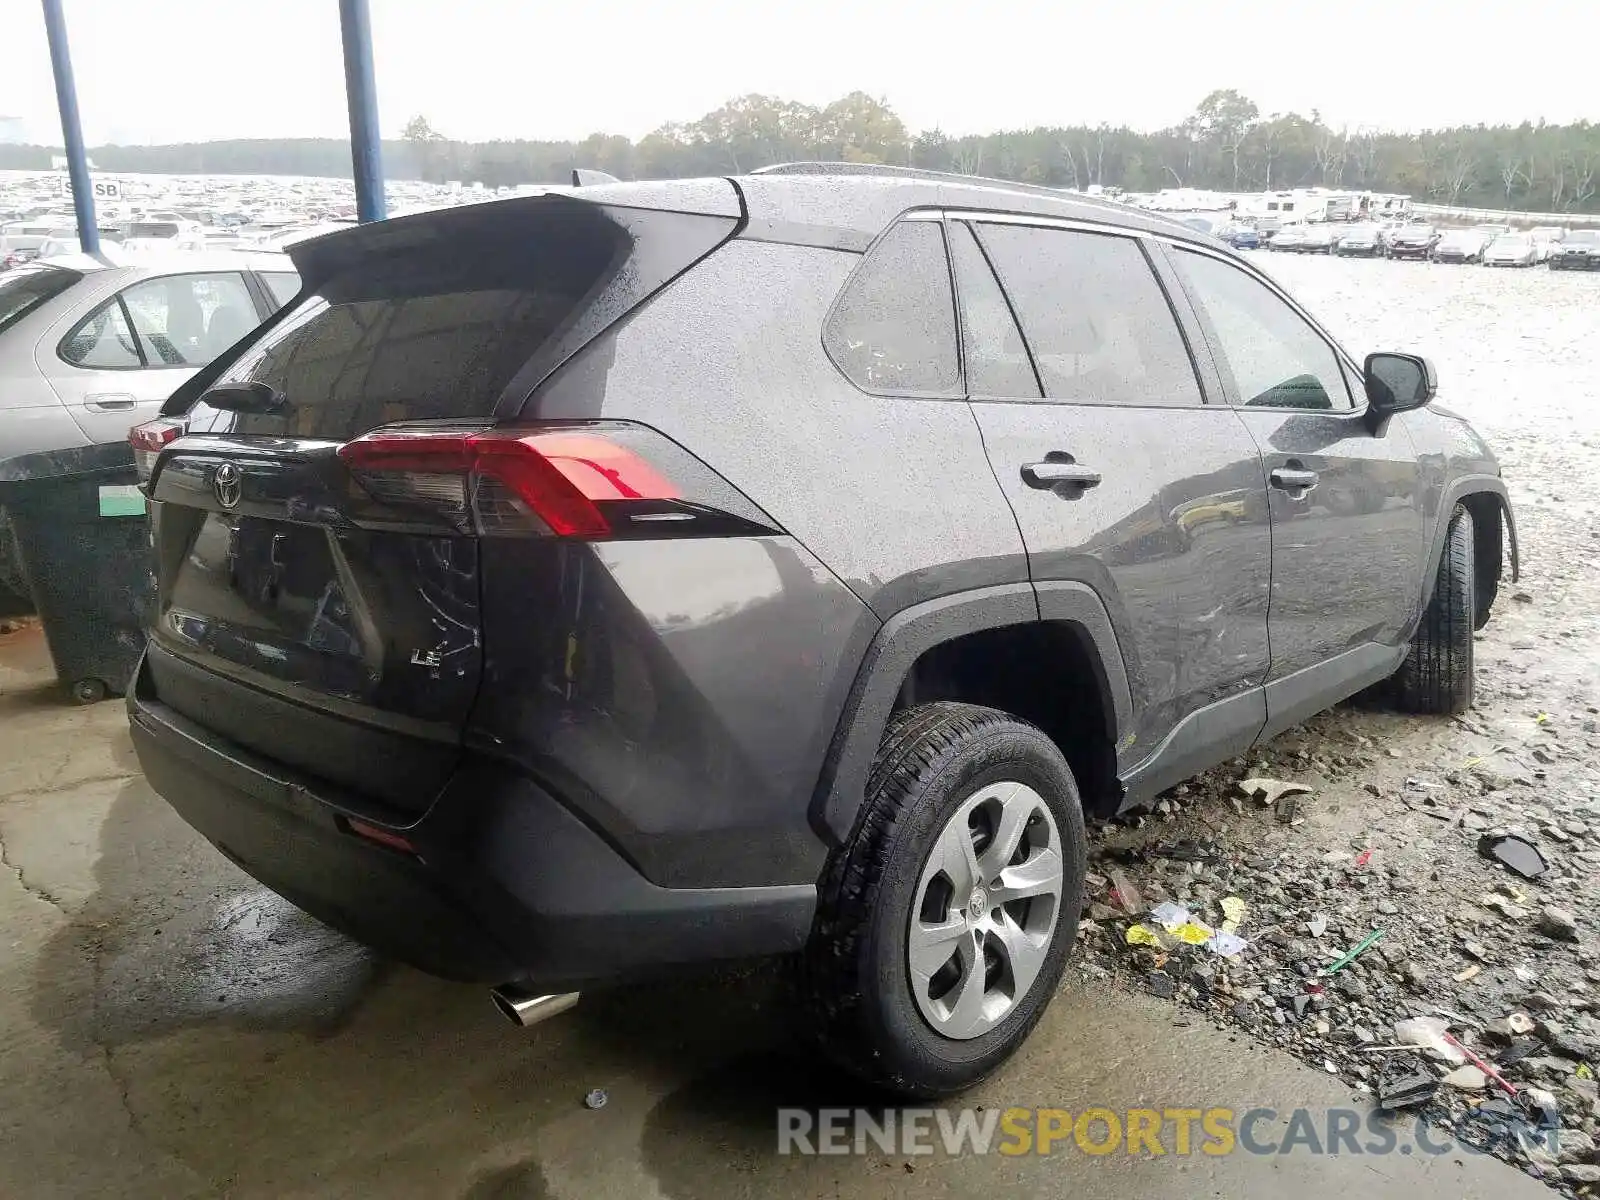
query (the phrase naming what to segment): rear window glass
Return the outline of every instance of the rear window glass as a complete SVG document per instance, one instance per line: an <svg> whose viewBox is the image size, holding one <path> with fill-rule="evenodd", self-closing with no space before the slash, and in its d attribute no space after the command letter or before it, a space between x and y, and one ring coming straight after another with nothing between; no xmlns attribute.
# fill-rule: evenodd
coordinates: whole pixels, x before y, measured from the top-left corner
<svg viewBox="0 0 1600 1200"><path fill-rule="evenodd" d="M468 214L461 210L402 230L404 241L377 227L324 246L330 261L346 263L306 294L220 375L218 382L262 381L281 393L283 403L274 414L226 414L199 403L191 411L191 429L344 439L393 422L490 416L500 396L532 359L541 363L576 337L585 339L717 243L732 228L733 220L648 212L619 215L597 204L567 202ZM652 243L651 231L664 226L671 228Z"/></svg>
<svg viewBox="0 0 1600 1200"><path fill-rule="evenodd" d="M824 344L837 367L861 389L879 394L952 395L959 388L960 376L953 294L942 229L936 221L904 221L892 228L872 250L850 278L824 325Z"/></svg>
<svg viewBox="0 0 1600 1200"><path fill-rule="evenodd" d="M0 332L19 321L25 315L66 290L83 277L80 272L54 267L22 267L0 275Z"/></svg>

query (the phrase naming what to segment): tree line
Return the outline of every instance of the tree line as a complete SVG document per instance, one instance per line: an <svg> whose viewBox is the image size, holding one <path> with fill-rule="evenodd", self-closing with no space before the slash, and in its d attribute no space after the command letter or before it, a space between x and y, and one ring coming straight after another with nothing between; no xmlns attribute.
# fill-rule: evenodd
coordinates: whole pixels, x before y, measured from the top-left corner
<svg viewBox="0 0 1600 1200"><path fill-rule="evenodd" d="M471 142L451 138L420 115L407 124L402 138L384 143L386 169L393 178L478 181L492 187L568 180L574 166L602 170L624 179L733 174L777 162L816 159L904 165L1073 188L1097 185L1143 192L1171 186L1246 192L1317 185L1400 193L1455 206L1582 212L1600 211L1600 126L1589 123L1462 127L1406 133L1332 125L1317 113L1261 113L1257 105L1234 89L1212 91L1179 125L1151 132L1110 125L1049 126L954 137L935 129L912 134L887 102L857 91L821 107L755 94L734 99L693 122L666 124L638 140L596 133L580 141L511 140ZM101 146L90 152L100 171L349 175L348 143L338 139L268 139L144 146ZM0 146L0 169L47 169L54 149L38 146Z"/></svg>

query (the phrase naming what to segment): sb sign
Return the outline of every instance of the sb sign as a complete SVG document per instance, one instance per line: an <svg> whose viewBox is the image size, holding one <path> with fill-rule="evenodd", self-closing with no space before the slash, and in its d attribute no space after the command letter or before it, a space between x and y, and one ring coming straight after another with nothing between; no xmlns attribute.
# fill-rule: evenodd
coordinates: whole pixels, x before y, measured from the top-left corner
<svg viewBox="0 0 1600 1200"><path fill-rule="evenodd" d="M113 180L91 179L92 198L97 201L120 201L122 198L120 182ZM62 176L62 193L64 197L71 197L74 191L70 176Z"/></svg>

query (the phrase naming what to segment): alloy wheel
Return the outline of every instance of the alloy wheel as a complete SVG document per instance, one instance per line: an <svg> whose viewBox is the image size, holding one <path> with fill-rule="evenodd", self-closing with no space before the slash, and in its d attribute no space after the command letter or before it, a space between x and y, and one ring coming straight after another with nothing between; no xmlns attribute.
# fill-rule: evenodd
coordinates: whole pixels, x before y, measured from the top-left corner
<svg viewBox="0 0 1600 1200"><path fill-rule="evenodd" d="M907 934L908 977L920 1012L936 1032L955 1041L976 1038L998 1026L1028 992L1049 954L1062 903L1063 863L1058 823L1037 791L1018 781L989 783L962 802L943 828L923 867Z"/></svg>

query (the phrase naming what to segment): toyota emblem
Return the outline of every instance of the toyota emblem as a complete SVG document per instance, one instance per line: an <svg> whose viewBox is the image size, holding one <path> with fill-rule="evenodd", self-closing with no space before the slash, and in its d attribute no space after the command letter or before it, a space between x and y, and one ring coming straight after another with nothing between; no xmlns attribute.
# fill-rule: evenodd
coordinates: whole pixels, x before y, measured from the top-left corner
<svg viewBox="0 0 1600 1200"><path fill-rule="evenodd" d="M219 465L213 477L213 486L217 499L223 508L231 510L237 506L242 496L242 473L236 464L230 462Z"/></svg>

